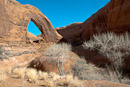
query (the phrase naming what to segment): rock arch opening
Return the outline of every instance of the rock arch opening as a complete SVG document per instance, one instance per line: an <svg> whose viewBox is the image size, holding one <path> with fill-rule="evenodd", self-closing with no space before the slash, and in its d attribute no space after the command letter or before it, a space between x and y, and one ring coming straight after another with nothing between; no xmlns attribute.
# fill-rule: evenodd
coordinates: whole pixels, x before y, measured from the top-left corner
<svg viewBox="0 0 130 87"><path fill-rule="evenodd" d="M32 40L33 42L37 42L42 39L44 38L40 37L42 33L41 34L41 29L40 31L39 26L38 28L34 20L31 20L28 25L27 30L27 35L26 39L28 40Z"/></svg>

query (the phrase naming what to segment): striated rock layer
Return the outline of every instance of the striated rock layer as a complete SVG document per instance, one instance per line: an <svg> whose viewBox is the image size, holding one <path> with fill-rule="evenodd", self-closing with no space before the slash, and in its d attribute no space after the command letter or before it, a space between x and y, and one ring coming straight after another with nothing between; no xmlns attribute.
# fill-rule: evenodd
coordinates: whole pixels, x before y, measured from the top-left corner
<svg viewBox="0 0 130 87"><path fill-rule="evenodd" d="M42 15L42 12L36 8L30 5L23 5L14 0L0 0L0 41L25 41L27 38L27 28L30 21L32 21L36 24L40 31L41 31L42 35L41 35L46 42L50 42L52 41L56 42L60 40L62 38L53 27L51 23L48 19L43 13Z"/></svg>

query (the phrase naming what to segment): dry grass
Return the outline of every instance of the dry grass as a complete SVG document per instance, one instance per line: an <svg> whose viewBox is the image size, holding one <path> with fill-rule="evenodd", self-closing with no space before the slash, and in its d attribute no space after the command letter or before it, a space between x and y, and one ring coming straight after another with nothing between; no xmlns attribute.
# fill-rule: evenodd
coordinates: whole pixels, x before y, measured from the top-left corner
<svg viewBox="0 0 130 87"><path fill-rule="evenodd" d="M86 49L95 50L95 49L99 51L102 54L106 56L107 56L108 60L112 61L111 62L111 66L113 69L115 73L110 74L112 73L111 72L109 73L110 77L111 80L114 81L115 81L115 78L117 81L116 77L117 79L118 77L118 81L122 82L123 78L122 80L122 74L121 69L124 64L124 60L123 57L124 55L128 55L130 51L130 33L126 33L121 35L117 35L113 33L108 32L106 33L95 35L94 35L92 39L86 42L84 42L83 47ZM115 75L116 74L118 75Z"/></svg>
<svg viewBox="0 0 130 87"><path fill-rule="evenodd" d="M83 81L82 83L78 78L74 78L72 82L69 86L70 87L86 87L83 85Z"/></svg>
<svg viewBox="0 0 130 87"><path fill-rule="evenodd" d="M60 79L57 83L57 85L65 87L85 87L82 82L83 81L80 81L77 77L73 78L73 75L67 75L65 76L60 78Z"/></svg>
<svg viewBox="0 0 130 87"><path fill-rule="evenodd" d="M82 60L77 61L72 67L73 72L74 76L78 76L79 79L84 80L104 80L104 75L103 77L102 73L99 72L97 67L93 64L89 63L88 65L85 60L82 59Z"/></svg>
<svg viewBox="0 0 130 87"><path fill-rule="evenodd" d="M83 46L85 49L96 50L94 49L99 50L99 52L107 56L117 68L121 67L123 65L123 61L122 57L127 54L129 53L130 49L130 44L129 46L130 42L130 34L128 33L121 35L117 35L113 33L108 32L106 33L95 35L92 37L94 38L86 42L84 42ZM123 49L123 53L122 51Z"/></svg>
<svg viewBox="0 0 130 87"><path fill-rule="evenodd" d="M16 73L16 77L19 78L23 79L25 75L26 69L26 67L17 67L12 70L12 71L15 75Z"/></svg>
<svg viewBox="0 0 130 87"><path fill-rule="evenodd" d="M50 78L52 78L58 75L54 72L50 72L49 75Z"/></svg>
<svg viewBox="0 0 130 87"><path fill-rule="evenodd" d="M63 77L59 80L58 85L67 87L71 84L73 80L73 76L72 75L68 75Z"/></svg>
<svg viewBox="0 0 130 87"><path fill-rule="evenodd" d="M94 64L88 63L90 64L85 64L85 59L83 62L83 58L81 61L77 61L73 67L72 65L73 75L78 77L79 79L84 80L106 80L114 82L120 82L119 79L120 76L121 78L122 83L127 84L129 84L130 83L130 79L126 77L123 76L122 73L120 73L117 75L118 74L114 71L113 70L113 69L107 66L107 68L105 69L97 68Z"/></svg>
<svg viewBox="0 0 130 87"><path fill-rule="evenodd" d="M55 83L53 81L47 80L46 79L44 86L47 87L57 87Z"/></svg>
<svg viewBox="0 0 130 87"><path fill-rule="evenodd" d="M5 82L5 81L7 78L7 73L5 71L1 71L0 69L0 82Z"/></svg>
<svg viewBox="0 0 130 87"><path fill-rule="evenodd" d="M35 83L36 83L36 82L38 79L38 73L36 69L35 69L30 68L26 69L26 77L30 82Z"/></svg>
<svg viewBox="0 0 130 87"><path fill-rule="evenodd" d="M59 80L63 77L59 75L55 75L53 78L53 80L54 82Z"/></svg>
<svg viewBox="0 0 130 87"><path fill-rule="evenodd" d="M47 72L38 71L40 72L38 72L39 76L39 79L44 80L48 79L49 76Z"/></svg>
<svg viewBox="0 0 130 87"><path fill-rule="evenodd" d="M60 44L55 44L46 49L45 55L51 57L55 58L56 57L64 56L64 58L67 58L68 56L68 52L72 50L70 49L72 49L70 44L64 43Z"/></svg>

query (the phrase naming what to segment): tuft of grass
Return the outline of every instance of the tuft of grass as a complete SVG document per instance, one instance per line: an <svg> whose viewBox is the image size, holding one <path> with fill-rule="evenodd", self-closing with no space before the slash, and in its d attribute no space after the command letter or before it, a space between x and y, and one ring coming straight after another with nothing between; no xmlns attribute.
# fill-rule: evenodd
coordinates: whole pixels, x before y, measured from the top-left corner
<svg viewBox="0 0 130 87"><path fill-rule="evenodd" d="M47 80L46 79L44 86L47 87L57 87L55 83L53 81Z"/></svg>
<svg viewBox="0 0 130 87"><path fill-rule="evenodd" d="M12 72L17 75L16 76L16 77L22 79L24 78L26 70L26 67L15 67L17 68L13 68Z"/></svg>
<svg viewBox="0 0 130 87"><path fill-rule="evenodd" d="M26 71L26 77L28 80L29 81L33 83L37 83L36 82L38 79L38 73L36 69L31 68L27 68Z"/></svg>
<svg viewBox="0 0 130 87"><path fill-rule="evenodd" d="M58 75L54 72L50 72L49 75L50 78L53 78Z"/></svg>
<svg viewBox="0 0 130 87"><path fill-rule="evenodd" d="M65 76L61 79L60 80L58 84L58 85L67 87L71 84L73 80L73 76L72 75L68 75L66 76Z"/></svg>
<svg viewBox="0 0 130 87"><path fill-rule="evenodd" d="M5 82L5 81L7 78L7 73L4 71L0 70L0 82Z"/></svg>
<svg viewBox="0 0 130 87"><path fill-rule="evenodd" d="M57 75L56 74L53 78L54 83L55 81L59 81L63 76Z"/></svg>
<svg viewBox="0 0 130 87"><path fill-rule="evenodd" d="M47 72L38 71L40 72L38 72L39 76L39 79L44 80L48 79L49 76Z"/></svg>

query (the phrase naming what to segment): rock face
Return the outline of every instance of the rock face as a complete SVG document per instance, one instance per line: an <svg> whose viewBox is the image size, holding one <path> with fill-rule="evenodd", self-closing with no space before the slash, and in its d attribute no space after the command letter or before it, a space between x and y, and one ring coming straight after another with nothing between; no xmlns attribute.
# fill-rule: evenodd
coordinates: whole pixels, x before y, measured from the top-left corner
<svg viewBox="0 0 130 87"><path fill-rule="evenodd" d="M111 0L108 10L107 23L107 29L111 31L117 32L121 33L119 32L130 31L130 0Z"/></svg>
<svg viewBox="0 0 130 87"><path fill-rule="evenodd" d="M117 33L123 33L127 31L130 31L130 0L111 0L110 2L96 13L92 15L89 19L84 22L82 26L83 30L81 36L82 36L82 40L86 40L90 39L93 35L94 34L101 33L105 32L110 31Z"/></svg>
<svg viewBox="0 0 130 87"><path fill-rule="evenodd" d="M43 13L42 15L42 12L36 8L30 5L22 5L16 1L14 0L0 0L0 41L25 41L27 36L27 28L30 21L33 21L39 29L41 31L43 39L47 42L51 42L52 41L56 42L60 39L62 38L53 27L51 23L48 19Z"/></svg>
<svg viewBox="0 0 130 87"><path fill-rule="evenodd" d="M82 24L83 31L82 32L81 37L83 40L87 40L91 38L89 37L91 37L94 35L92 34L104 32L106 31L107 24L106 26L107 18L107 12L108 6L109 4L106 5L106 6L101 9L96 13L94 14L87 20Z"/></svg>
<svg viewBox="0 0 130 87"><path fill-rule="evenodd" d="M61 36L63 36L64 39L68 41L66 42L72 42L70 43L76 42L80 42L81 40L80 36L81 37L80 35L82 31L82 23L80 22L76 22L78 23L74 23L69 25L65 27L56 28L56 29Z"/></svg>

